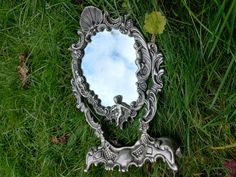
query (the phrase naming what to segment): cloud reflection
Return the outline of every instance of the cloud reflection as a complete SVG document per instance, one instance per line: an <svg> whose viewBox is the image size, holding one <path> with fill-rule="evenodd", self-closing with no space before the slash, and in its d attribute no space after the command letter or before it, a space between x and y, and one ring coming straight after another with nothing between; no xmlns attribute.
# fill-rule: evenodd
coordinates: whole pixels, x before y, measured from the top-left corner
<svg viewBox="0 0 236 177"><path fill-rule="evenodd" d="M120 33L118 30L113 30L110 32L105 31L97 33L96 35L92 37L92 42L88 44L85 49L85 53L84 57L82 61L82 65L83 73L87 80L90 86L90 89L94 91L98 95L102 102L102 105L106 106L110 106L114 105L113 98L118 95L123 95L123 102L130 103L137 100L138 96L136 83L137 79L135 72L137 71L137 67L135 63L136 56L136 52L133 46L135 42L134 43L134 38Z"/></svg>

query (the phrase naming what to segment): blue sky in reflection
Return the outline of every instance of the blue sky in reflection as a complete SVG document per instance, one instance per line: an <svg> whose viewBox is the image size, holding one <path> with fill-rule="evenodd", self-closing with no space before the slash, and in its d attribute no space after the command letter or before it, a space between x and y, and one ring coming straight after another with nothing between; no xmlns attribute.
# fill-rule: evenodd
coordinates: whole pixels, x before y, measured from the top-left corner
<svg viewBox="0 0 236 177"><path fill-rule="evenodd" d="M136 83L137 79L135 72L137 71L137 67L135 63L136 55L136 51L133 46L134 46L134 38L120 33L118 30L113 30L110 32L105 31L97 33L96 35L92 37L92 42L88 44L85 50L85 54L82 60L82 65L83 73L86 78L91 90L94 90L101 100L103 106L111 106L115 104L113 100L114 96L119 95L123 95L123 101L129 104L130 103L137 100L138 96Z"/></svg>

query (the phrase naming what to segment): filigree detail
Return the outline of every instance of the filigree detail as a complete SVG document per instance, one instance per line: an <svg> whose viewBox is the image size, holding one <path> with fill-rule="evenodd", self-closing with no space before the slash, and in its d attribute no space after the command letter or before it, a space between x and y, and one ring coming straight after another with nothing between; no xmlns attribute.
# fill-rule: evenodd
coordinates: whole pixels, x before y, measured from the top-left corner
<svg viewBox="0 0 236 177"><path fill-rule="evenodd" d="M111 18L106 11L103 16L102 13L99 9L90 6L85 8L81 15L81 19L80 23L83 31L79 31L80 39L77 43L72 45L70 49L72 52L73 61L72 62L72 69L74 78L76 83L80 89L81 95L86 98L93 107L97 114L101 115L106 117L106 119L111 121L115 119L116 125L121 128L123 127L123 123L127 121L130 116L131 119L136 116L138 110L143 106L145 98L145 91L147 87L146 82L150 74L151 70L151 59L147 43L146 43L144 38L140 31L135 27L134 27L131 19L128 19L128 16L120 17L116 19ZM136 74L138 80L136 84L137 85L138 99L133 101L130 105L125 105L120 103L116 103L112 106L105 107L101 105L101 101L94 91L90 90L89 84L88 84L81 68L81 64L84 53L84 49L91 40L92 36L96 35L96 33L104 31L105 29L108 30L114 29L118 29L122 33L134 37L135 41L135 45L134 46L138 54L137 58L135 62L138 68Z"/></svg>
<svg viewBox="0 0 236 177"><path fill-rule="evenodd" d="M118 165L120 171L128 171L128 167L132 165L137 166L142 166L147 161L154 162L159 158L163 159L173 171L177 171L177 166L175 162L175 154L180 154L180 150L169 138L153 138L148 135L147 131L149 127L149 123L155 115L157 102L156 95L162 89L163 85L161 77L165 71L159 67L163 61L162 54L158 52L157 47L154 43L145 44L146 43L141 33L134 27L131 21L127 20L127 16L115 19L111 19L106 11L101 22L99 21L85 32L79 32L80 38L79 42L71 46L72 56L73 57L72 64L73 78L71 82L74 94L77 100L77 108L84 112L88 124L94 129L96 134L101 141L101 145L93 148L87 153L86 160L86 172L92 164L96 165L100 163L104 163L107 170L111 170ZM138 53L138 57L135 61L138 67L137 76L138 80L137 84L139 96L138 100L133 102L129 105L121 101L123 97L119 95L114 98L116 104L111 107L105 107L100 104L100 100L96 94L89 89L89 85L86 81L81 68L81 63L84 53L84 49L90 40L91 36L96 34L96 32L103 31L104 29L111 30L112 28L119 29L123 33L133 36L136 42L135 47ZM133 146L115 147L105 139L101 125L94 121L93 114L91 114L91 109L83 101L85 98L94 108L97 114L104 116L109 120L115 120L117 125L122 128L123 123L130 117L132 118L136 116L138 110L144 105L145 114L140 119L140 130L142 134L140 138ZM152 86L147 91L147 79L151 76L152 78Z"/></svg>
<svg viewBox="0 0 236 177"><path fill-rule="evenodd" d="M109 113L110 113L108 117L111 118L108 120L112 121L113 119L116 123L116 126L119 126L122 130L123 126L122 128L123 123L127 121L127 117L131 116L131 119L137 115L137 112L131 110L129 105L124 102L122 102L122 97L123 96L119 95L115 97L114 98L114 103L115 101L116 105L112 106Z"/></svg>
<svg viewBox="0 0 236 177"><path fill-rule="evenodd" d="M88 31L92 28L101 23L103 19L102 15L102 11L99 9L95 7L91 6L87 7L86 7L83 12L82 12L80 21L80 25L83 31Z"/></svg>
<svg viewBox="0 0 236 177"><path fill-rule="evenodd" d="M92 148L88 153L86 157L86 162L87 166L85 170L87 172L92 164L96 166L100 163L105 163L105 170L113 170L118 165L119 171L123 172L128 171L129 166L133 165L137 167L142 166L146 161L155 162L158 158L162 158L164 162L166 162L173 171L177 171L178 169L174 159L176 154L177 150L174 146L169 139L163 138L155 139L151 138L148 134L143 134L139 140L132 146L119 148L112 146L109 142L105 141L102 145L97 148Z"/></svg>
<svg viewBox="0 0 236 177"><path fill-rule="evenodd" d="M161 77L164 73L164 70L159 68L161 67L160 66L163 61L163 59L162 54L158 52L157 47L154 43L149 43L148 46L151 55L152 61L152 79L153 83L151 87L147 92L147 98L145 101L145 107L146 113L142 119L143 123L145 122L146 124L150 122L153 118L156 112L156 105L157 101L156 98L156 94L162 89L163 85L161 78Z"/></svg>

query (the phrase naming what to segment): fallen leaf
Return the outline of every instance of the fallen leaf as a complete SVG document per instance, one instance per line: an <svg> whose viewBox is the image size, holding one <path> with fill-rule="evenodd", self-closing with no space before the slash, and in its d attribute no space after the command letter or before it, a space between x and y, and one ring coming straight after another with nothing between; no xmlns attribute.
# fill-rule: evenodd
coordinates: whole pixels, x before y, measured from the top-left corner
<svg viewBox="0 0 236 177"><path fill-rule="evenodd" d="M224 165L224 167L228 169L230 171L230 175L233 177L236 177L236 161L234 160L225 160Z"/></svg>
<svg viewBox="0 0 236 177"><path fill-rule="evenodd" d="M58 143L62 144L66 144L65 143L68 138L68 135L63 135L58 137L56 136L52 136L50 139L51 143L54 144L60 144Z"/></svg>
<svg viewBox="0 0 236 177"><path fill-rule="evenodd" d="M59 137L58 138L58 139L61 144L65 144L66 138L66 137L67 136L63 135Z"/></svg>
<svg viewBox="0 0 236 177"><path fill-rule="evenodd" d="M52 144L58 144L59 142L58 138L56 136L52 136L50 139Z"/></svg>
<svg viewBox="0 0 236 177"><path fill-rule="evenodd" d="M22 86L25 86L28 82L28 72L29 72L28 68L25 63L27 56L27 55L28 54L24 53L20 55L19 58L19 62L18 71Z"/></svg>
<svg viewBox="0 0 236 177"><path fill-rule="evenodd" d="M144 28L144 30L151 34L155 35L163 33L163 32L165 28L166 22L166 18L165 16L161 14L162 13L158 11L154 11L152 12L145 17Z"/></svg>

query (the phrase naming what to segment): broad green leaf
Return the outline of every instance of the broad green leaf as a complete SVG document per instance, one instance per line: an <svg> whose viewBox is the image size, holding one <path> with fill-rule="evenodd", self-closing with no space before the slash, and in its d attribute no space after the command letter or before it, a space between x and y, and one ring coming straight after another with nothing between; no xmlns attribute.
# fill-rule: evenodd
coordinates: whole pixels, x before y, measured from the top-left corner
<svg viewBox="0 0 236 177"><path fill-rule="evenodd" d="M159 34L163 33L163 32L165 28L166 23L166 19L165 16L162 15L161 12L157 11L154 11L152 12L145 17L145 19L144 30L148 32L149 33L154 34L156 34L154 35Z"/></svg>

